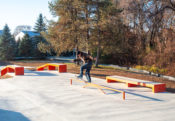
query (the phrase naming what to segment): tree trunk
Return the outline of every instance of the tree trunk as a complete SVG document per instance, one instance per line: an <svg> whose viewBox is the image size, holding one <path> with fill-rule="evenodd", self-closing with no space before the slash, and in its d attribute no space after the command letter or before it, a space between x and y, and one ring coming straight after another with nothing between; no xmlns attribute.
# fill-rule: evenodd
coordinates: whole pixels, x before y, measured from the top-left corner
<svg viewBox="0 0 175 121"><path fill-rule="evenodd" d="M78 51L78 46L76 46L76 60L78 57L78 53L79 49Z"/></svg>
<svg viewBox="0 0 175 121"><path fill-rule="evenodd" d="M101 49L100 51L100 46L98 46L97 51L97 55L95 65L95 67L98 67L100 54Z"/></svg>
<svg viewBox="0 0 175 121"><path fill-rule="evenodd" d="M98 41L97 54L95 65L95 67L98 67L100 55L100 47L101 43L100 36L100 29L99 25L100 17L99 4L98 5L99 1L100 0L97 0L97 25L98 33L97 38L98 36Z"/></svg>
<svg viewBox="0 0 175 121"><path fill-rule="evenodd" d="M79 50L78 45L76 45L76 59L78 59L78 52ZM75 64L80 65L80 62L78 61L75 62L77 63Z"/></svg>

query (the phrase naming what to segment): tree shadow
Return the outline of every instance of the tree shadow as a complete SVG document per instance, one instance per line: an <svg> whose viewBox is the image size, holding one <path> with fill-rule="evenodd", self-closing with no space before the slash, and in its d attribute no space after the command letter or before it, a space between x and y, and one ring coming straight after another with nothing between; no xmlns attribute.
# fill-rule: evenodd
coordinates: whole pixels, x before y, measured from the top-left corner
<svg viewBox="0 0 175 121"><path fill-rule="evenodd" d="M7 61L0 61L0 66L12 65L13 64Z"/></svg>
<svg viewBox="0 0 175 121"><path fill-rule="evenodd" d="M139 94L127 91L126 92L125 90L126 94L131 94L132 95L141 97L147 99L154 101L163 101L163 100L156 98L151 97ZM152 93L151 91L150 93Z"/></svg>
<svg viewBox="0 0 175 121"><path fill-rule="evenodd" d="M29 119L22 114L18 112L11 111L7 110L4 110L0 109L0 121L31 121Z"/></svg>
<svg viewBox="0 0 175 121"><path fill-rule="evenodd" d="M128 89L117 89L109 86L101 85L103 86L114 89L118 90L123 91L127 94L128 94L140 97L150 100L155 101L163 101L163 100L156 98L151 97L140 94L134 92L134 90ZM111 95L109 94L115 94L120 92L112 91L112 92L107 94ZM152 93L151 91L150 93ZM162 93L164 93L163 91ZM166 92L165 91L165 93L166 93ZM128 98L128 100L129 100L129 99Z"/></svg>
<svg viewBox="0 0 175 121"><path fill-rule="evenodd" d="M50 72L38 71L25 71L25 74L28 76L59 76L57 74L49 73Z"/></svg>
<svg viewBox="0 0 175 121"><path fill-rule="evenodd" d="M175 89L173 88L166 88L166 91L173 93L175 93Z"/></svg>
<svg viewBox="0 0 175 121"><path fill-rule="evenodd" d="M96 74L92 73L91 75L95 77L103 77L106 78L104 77L109 76L111 75L103 74Z"/></svg>

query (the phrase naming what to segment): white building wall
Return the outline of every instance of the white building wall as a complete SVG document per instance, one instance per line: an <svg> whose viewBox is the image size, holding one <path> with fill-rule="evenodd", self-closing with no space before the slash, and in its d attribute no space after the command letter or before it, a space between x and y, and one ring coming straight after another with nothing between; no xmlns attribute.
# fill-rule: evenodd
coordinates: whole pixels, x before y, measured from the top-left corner
<svg viewBox="0 0 175 121"><path fill-rule="evenodd" d="M23 32L20 32L15 38L16 43L17 41L22 39L25 35Z"/></svg>

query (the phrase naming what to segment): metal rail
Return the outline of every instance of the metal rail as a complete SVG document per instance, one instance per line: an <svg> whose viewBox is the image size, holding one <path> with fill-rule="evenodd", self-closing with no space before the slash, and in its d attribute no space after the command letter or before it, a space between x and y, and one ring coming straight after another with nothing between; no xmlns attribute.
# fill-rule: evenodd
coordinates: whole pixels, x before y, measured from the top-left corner
<svg viewBox="0 0 175 121"><path fill-rule="evenodd" d="M117 90L109 87L103 86L96 84L90 83L86 83L85 81L77 79L72 78L71 80L70 78L70 82L71 86L74 80L75 81L81 82L87 84L83 86L83 88L88 87L94 87L98 89L103 93L106 94L103 90L104 89L111 90L112 91L119 92L123 94L123 100L125 100L125 92L123 91Z"/></svg>

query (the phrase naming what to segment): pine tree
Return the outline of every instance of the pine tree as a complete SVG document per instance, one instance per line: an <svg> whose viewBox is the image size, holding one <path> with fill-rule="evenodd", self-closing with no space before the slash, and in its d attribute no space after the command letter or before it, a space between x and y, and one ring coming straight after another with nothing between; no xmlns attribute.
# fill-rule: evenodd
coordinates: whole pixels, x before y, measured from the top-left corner
<svg viewBox="0 0 175 121"><path fill-rule="evenodd" d="M40 36L36 36L32 38L32 51L33 55L32 53L33 57L42 58L46 56L47 54L48 53L44 54L42 51L41 52L39 47L40 43L48 44L47 43L43 36L41 34Z"/></svg>
<svg viewBox="0 0 175 121"><path fill-rule="evenodd" d="M13 59L13 58L15 55L16 49L16 45L15 41L10 32L10 30L7 24L4 26L3 32L1 37L0 46L0 59L3 60L8 60Z"/></svg>
<svg viewBox="0 0 175 121"><path fill-rule="evenodd" d="M41 43L46 43L46 41L42 34L44 32L46 32L46 23L44 21L43 15L41 14L40 13L35 26L34 29L36 32L40 33L40 35L33 38L32 40L33 44L32 42L33 46L33 56L36 57L43 57L47 55L45 54L44 54L38 50L41 50L38 48L38 44Z"/></svg>
<svg viewBox="0 0 175 121"><path fill-rule="evenodd" d="M32 57L33 56L32 49L32 41L27 33L21 41L20 40L19 47L19 56L26 57Z"/></svg>
<svg viewBox="0 0 175 121"><path fill-rule="evenodd" d="M93 39L92 44L95 49L96 53L96 59L95 66L98 67L100 56L102 52L102 49L106 49L101 47L104 47L104 43L106 43L106 39L104 39L108 36L104 33L108 33L106 31L107 28L109 28L109 25L113 24L113 19L118 19L118 18L117 14L121 12L121 10L117 8L117 4L115 4L111 1L113 0L95 0L93 1L94 11L94 15L92 17L93 21L94 21L92 25L93 26L92 35L91 35ZM113 28L111 25L111 28L107 30L109 30L113 29L114 25ZM109 35L108 37L110 37Z"/></svg>
<svg viewBox="0 0 175 121"><path fill-rule="evenodd" d="M39 33L43 31L44 33L46 30L46 23L44 21L43 15L41 14L40 13L36 23L35 24L34 30Z"/></svg>
<svg viewBox="0 0 175 121"><path fill-rule="evenodd" d="M93 23L92 15L93 17L94 11L94 4L93 0L82 0L78 1L81 3L81 8L79 13L82 13L79 15L80 23L80 29L82 36L82 38L80 39L84 40L84 41L86 52L91 53L90 50L90 46L91 34L92 36L91 32Z"/></svg>
<svg viewBox="0 0 175 121"><path fill-rule="evenodd" d="M79 50L84 50L88 51L89 46L90 32L90 28L91 26L89 20L90 22L90 15L89 10L90 12L90 8L89 4L92 3L92 0L88 1L89 0L57 0L55 1L50 3L49 6L51 11L55 16L59 16L59 17L58 21L54 22L52 22L48 28L48 35L46 35L46 39L51 45L51 47L53 47L57 54L68 51L72 51L75 47L77 52Z"/></svg>
<svg viewBox="0 0 175 121"><path fill-rule="evenodd" d="M51 3L50 4L50 8L52 12L55 16L59 16L58 22L54 22L49 26L47 38L46 39L50 42L52 46L56 51L58 53L76 48L78 50L84 50L89 51L89 50L97 52L96 56L97 54L96 66L98 66L101 50L104 45L106 39L104 39L106 35L105 36L104 31L108 29L105 28L110 26L107 26L113 23L110 23L112 19L117 17L119 17L115 14L120 12L117 8L116 4L112 4L112 0L57 0Z"/></svg>

